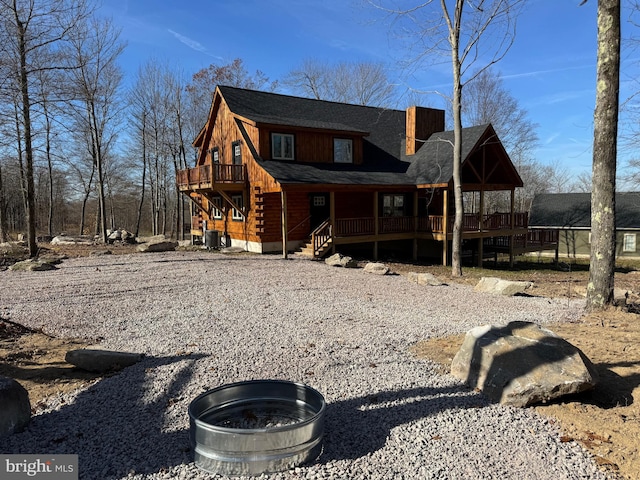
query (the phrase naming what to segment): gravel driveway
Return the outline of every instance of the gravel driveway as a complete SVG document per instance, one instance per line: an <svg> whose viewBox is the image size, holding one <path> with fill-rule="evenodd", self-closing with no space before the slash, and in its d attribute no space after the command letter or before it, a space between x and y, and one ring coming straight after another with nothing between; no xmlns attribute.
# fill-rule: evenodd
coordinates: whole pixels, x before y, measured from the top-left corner
<svg viewBox="0 0 640 480"><path fill-rule="evenodd" d="M90 257L65 260L55 272L0 272L0 314L57 336L92 338L104 348L146 353L144 361L70 396L54 399L34 417L26 432L0 440L2 453L79 453L81 479L142 478L159 479L208 477L193 465L188 436L187 404L201 392L225 383L262 378L283 379L306 383L320 391L328 402L324 452L315 464L264 478L283 479L605 479L579 444L561 442L557 425L529 410L493 405L449 375L439 375L431 362L414 359L407 348L420 339L463 332L479 324L525 320L543 323L553 320L577 318L584 303L522 297L498 297L476 293L467 286L422 287L399 275L375 276L358 269L331 268L321 262L256 255L225 255L201 251Z"/></svg>

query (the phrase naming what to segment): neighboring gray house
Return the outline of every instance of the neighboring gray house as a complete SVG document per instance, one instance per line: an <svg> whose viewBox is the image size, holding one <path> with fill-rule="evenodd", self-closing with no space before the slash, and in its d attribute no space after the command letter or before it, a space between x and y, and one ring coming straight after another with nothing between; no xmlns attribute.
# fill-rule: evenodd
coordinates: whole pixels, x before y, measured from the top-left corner
<svg viewBox="0 0 640 480"><path fill-rule="evenodd" d="M560 255L573 257L588 256L590 252L591 228L591 193L561 193L559 194L537 194L533 200L529 220L529 228L557 229L559 233L558 246ZM618 192L616 196L616 257L640 257L640 248L637 237L640 233L640 192Z"/></svg>

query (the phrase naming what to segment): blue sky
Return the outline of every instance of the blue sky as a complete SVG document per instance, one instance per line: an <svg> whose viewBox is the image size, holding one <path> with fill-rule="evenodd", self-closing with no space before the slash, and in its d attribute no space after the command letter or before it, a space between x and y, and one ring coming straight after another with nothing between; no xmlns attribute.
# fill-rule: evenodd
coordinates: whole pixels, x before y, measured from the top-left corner
<svg viewBox="0 0 640 480"><path fill-rule="evenodd" d="M122 60L128 79L133 79L138 67L151 58L160 59L182 69L188 76L212 63L224 64L240 57L249 71L261 70L272 80L280 79L307 58L329 61L383 61L398 76L391 75L410 88L450 92L451 73L449 63L434 65L425 64L410 80L401 80L399 62L404 59L389 21L361 0L191 0L187 2L175 0L105 0L101 11L122 29L122 37L128 44ZM525 10L519 18L515 44L498 66L507 89L529 113L530 120L538 125L540 144L535 156L539 162L558 164L574 175L591 169L592 120L595 96L596 38L596 0L591 0L579 7L580 0L528 0ZM626 98L634 89L631 72L633 58L626 58L629 67L623 72L621 99ZM425 97L424 105L441 106L439 96Z"/></svg>

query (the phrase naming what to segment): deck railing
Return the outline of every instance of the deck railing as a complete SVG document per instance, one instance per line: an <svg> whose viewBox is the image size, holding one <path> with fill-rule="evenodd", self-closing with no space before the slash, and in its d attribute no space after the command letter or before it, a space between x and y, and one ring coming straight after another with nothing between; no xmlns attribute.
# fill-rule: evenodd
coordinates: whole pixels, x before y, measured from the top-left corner
<svg viewBox="0 0 640 480"><path fill-rule="evenodd" d="M427 217L420 217L416 218L411 216L395 217L379 217L378 222L378 234L397 233L407 233L416 231L421 232L444 233L444 216L431 215ZM335 232L336 236L346 236L371 235L375 233L375 220L372 216L363 218L350 218L336 219L335 223L336 227ZM482 230L499 230L511 228L511 216L508 212L483 215ZM480 218L478 214L465 214L463 218L463 232L469 232L480 231ZM515 213L514 218L514 228L527 228L528 222L528 213ZM454 217L450 216L447 223L448 234L453 232Z"/></svg>
<svg viewBox="0 0 640 480"><path fill-rule="evenodd" d="M192 168L180 170L177 173L176 178L179 188L184 189L196 189L210 186L216 183L244 183L246 179L246 170L245 165L218 164L212 165L203 165Z"/></svg>

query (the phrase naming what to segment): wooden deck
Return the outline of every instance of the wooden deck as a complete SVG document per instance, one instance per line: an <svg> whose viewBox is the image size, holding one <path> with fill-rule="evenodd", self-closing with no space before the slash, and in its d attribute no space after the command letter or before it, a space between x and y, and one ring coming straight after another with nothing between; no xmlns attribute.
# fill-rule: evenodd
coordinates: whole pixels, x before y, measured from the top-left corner
<svg viewBox="0 0 640 480"><path fill-rule="evenodd" d="M223 184L226 189L233 189L234 185L240 189L244 188L247 178L245 165L221 164L215 164L213 165L204 165L193 168L178 170L176 177L178 187L181 192L190 191L215 190L217 184Z"/></svg>

